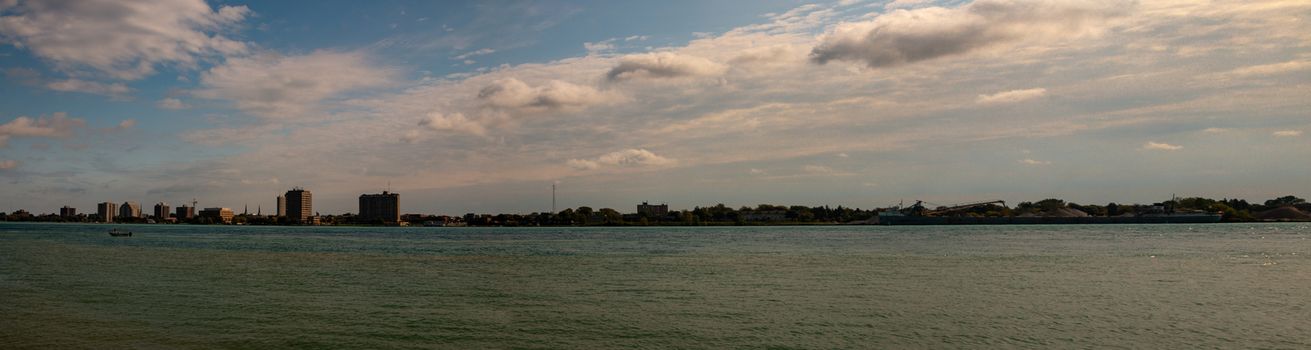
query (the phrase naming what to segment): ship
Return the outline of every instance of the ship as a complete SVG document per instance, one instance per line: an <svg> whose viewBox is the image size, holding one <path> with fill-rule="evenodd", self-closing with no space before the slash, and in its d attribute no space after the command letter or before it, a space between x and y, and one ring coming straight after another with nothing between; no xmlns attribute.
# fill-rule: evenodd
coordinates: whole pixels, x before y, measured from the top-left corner
<svg viewBox="0 0 1311 350"><path fill-rule="evenodd" d="M1146 208L1143 212L1118 216L978 216L958 215L964 210L989 205L1000 204L1005 208L1005 201L992 201L969 203L932 209L926 208L921 200L908 207L896 206L880 211L872 223L880 225L1045 225L1068 224L1187 224L1216 223L1222 220L1222 214L1218 213L1177 211L1166 205L1156 205Z"/></svg>
<svg viewBox="0 0 1311 350"><path fill-rule="evenodd" d="M130 231L124 232L117 229L112 229L108 232L110 236L119 237L124 237L124 236L128 237L132 236L133 233Z"/></svg>

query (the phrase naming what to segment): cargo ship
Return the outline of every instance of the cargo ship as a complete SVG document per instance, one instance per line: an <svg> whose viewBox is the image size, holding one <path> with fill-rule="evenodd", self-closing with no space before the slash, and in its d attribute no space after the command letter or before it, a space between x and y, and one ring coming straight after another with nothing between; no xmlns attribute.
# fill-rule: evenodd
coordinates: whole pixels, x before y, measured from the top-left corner
<svg viewBox="0 0 1311 350"><path fill-rule="evenodd" d="M1168 224L1191 223L1217 223L1223 218L1220 213L1192 212L1178 212L1167 206L1160 205L1149 207L1142 213L1117 216L981 216L951 215L965 209L1000 203L1005 208L1004 201L993 201L973 203L935 209L929 209L923 206L923 201L917 201L914 205L903 208L899 206L880 211L873 223L880 225L1026 225L1077 224Z"/></svg>

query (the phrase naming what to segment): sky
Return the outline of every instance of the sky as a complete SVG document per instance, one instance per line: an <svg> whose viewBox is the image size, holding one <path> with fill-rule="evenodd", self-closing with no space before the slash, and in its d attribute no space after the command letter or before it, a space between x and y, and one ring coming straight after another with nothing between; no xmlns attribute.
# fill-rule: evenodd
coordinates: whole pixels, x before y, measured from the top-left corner
<svg viewBox="0 0 1311 350"><path fill-rule="evenodd" d="M1174 195L1258 200L1311 192L1311 1L1057 1L1035 0L798 2L794 1L442 1L0 1L0 211L56 212L65 204L90 213L99 201L186 204L272 211L276 196L295 186L313 191L315 210L323 214L355 212L360 193L400 192L402 212L437 214L541 212L551 210L551 185L557 186L558 209L586 206L632 212L638 202L668 203L672 210L714 205L823 205L874 208L915 200L944 204L1000 199L1013 203L1054 197L1085 204L1160 202Z"/></svg>

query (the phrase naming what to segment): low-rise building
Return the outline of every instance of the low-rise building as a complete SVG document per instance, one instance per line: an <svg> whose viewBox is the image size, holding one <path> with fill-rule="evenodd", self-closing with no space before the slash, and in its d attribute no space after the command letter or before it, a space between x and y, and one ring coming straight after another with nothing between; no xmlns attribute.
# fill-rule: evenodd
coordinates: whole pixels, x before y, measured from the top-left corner
<svg viewBox="0 0 1311 350"><path fill-rule="evenodd" d="M200 211L199 215L203 218L208 218L216 222L227 224L231 223L235 213L229 208L213 207L215 208L206 208Z"/></svg>
<svg viewBox="0 0 1311 350"><path fill-rule="evenodd" d="M637 214L652 218L662 217L668 214L668 204L662 204L654 205L643 202L637 206Z"/></svg>

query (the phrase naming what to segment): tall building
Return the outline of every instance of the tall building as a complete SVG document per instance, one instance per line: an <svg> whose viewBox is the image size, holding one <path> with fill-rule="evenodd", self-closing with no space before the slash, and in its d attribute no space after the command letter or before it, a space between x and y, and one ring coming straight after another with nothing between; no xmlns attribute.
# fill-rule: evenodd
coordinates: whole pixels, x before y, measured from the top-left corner
<svg viewBox="0 0 1311 350"><path fill-rule="evenodd" d="M286 192L284 201L286 207L285 214L289 221L293 223L310 223L313 215L312 204L312 196L311 192L300 187L296 187L291 190Z"/></svg>
<svg viewBox="0 0 1311 350"><path fill-rule="evenodd" d="M194 207L185 205L183 205L176 208L176 217L178 221L186 220L190 220L196 216L196 212Z"/></svg>
<svg viewBox="0 0 1311 350"><path fill-rule="evenodd" d="M226 224L231 223L235 213L230 208L222 208L216 207L214 208L206 208L200 211L199 216L212 219L215 222L220 222Z"/></svg>
<svg viewBox="0 0 1311 350"><path fill-rule="evenodd" d="M119 216L127 218L137 218L141 217L141 208L140 204L136 202L129 201L123 203L119 208Z"/></svg>
<svg viewBox="0 0 1311 350"><path fill-rule="evenodd" d="M112 223L115 216L119 213L118 206L116 203L108 202L102 202L97 205L97 212L103 222L108 223Z"/></svg>
<svg viewBox="0 0 1311 350"><path fill-rule="evenodd" d="M648 217L662 217L668 214L668 205L666 204L652 205L645 202L637 206L637 212L639 215L644 214Z"/></svg>
<svg viewBox="0 0 1311 350"><path fill-rule="evenodd" d="M399 223L399 194L385 191L380 194L362 194L359 198L359 218L364 222L372 222L380 220L384 223L391 224Z"/></svg>
<svg viewBox="0 0 1311 350"><path fill-rule="evenodd" d="M276 217L282 217L286 216L286 198L281 195L277 197L277 206Z"/></svg>
<svg viewBox="0 0 1311 350"><path fill-rule="evenodd" d="M60 216L66 218L74 217L77 215L76 210L77 209L67 206L63 206L60 210Z"/></svg>
<svg viewBox="0 0 1311 350"><path fill-rule="evenodd" d="M167 203L163 202L158 202L154 207L154 214L155 218L159 220L163 220L167 219L170 215L170 207Z"/></svg>

